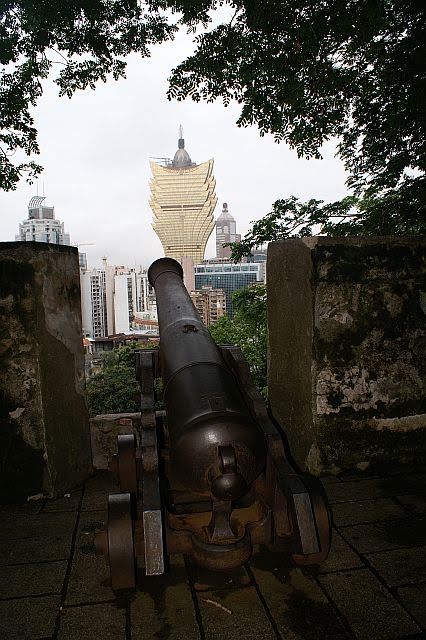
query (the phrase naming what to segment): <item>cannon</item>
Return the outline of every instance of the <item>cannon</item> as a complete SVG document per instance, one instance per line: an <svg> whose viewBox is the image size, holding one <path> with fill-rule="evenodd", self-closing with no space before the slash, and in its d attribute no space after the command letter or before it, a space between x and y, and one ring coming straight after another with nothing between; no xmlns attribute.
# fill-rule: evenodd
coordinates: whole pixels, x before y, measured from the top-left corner
<svg viewBox="0 0 426 640"><path fill-rule="evenodd" d="M160 333L160 350L147 349L136 352L136 374L141 386L141 434L118 435L117 453L110 465L119 482L121 492L109 495L107 528L96 535L97 552L105 555L109 564L112 588L117 590L135 587L137 559L148 575L159 575L165 571L169 554L182 553L207 569L226 570L241 566L260 545L285 554L297 564L318 564L328 556L330 545L330 517L323 489L318 479L300 473L286 455L281 429L272 422L259 392L253 384L248 365L238 347L233 345L217 346L201 320L184 285L181 264L169 258L162 258L153 263L148 272L148 278L156 293ZM162 379L166 411L155 411L155 381L158 377Z"/></svg>

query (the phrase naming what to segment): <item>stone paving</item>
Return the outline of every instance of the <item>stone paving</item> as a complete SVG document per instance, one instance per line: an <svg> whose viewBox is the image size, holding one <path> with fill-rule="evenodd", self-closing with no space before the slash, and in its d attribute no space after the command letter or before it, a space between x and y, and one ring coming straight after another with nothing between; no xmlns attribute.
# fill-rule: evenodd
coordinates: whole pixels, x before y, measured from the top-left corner
<svg viewBox="0 0 426 640"><path fill-rule="evenodd" d="M147 579L140 570L138 591L115 596L108 583L108 572L104 559L94 555L94 531L105 523L107 493L116 489L104 473L94 476L82 488L59 500L0 507L0 639L5 640L111 640L264 640L417 639L426 638L426 476L418 471L382 477L323 478L333 513L334 527L331 554L323 566L303 569L289 566L278 554L258 552L246 566L225 575L200 570L181 557L173 557L168 573L161 577Z"/></svg>

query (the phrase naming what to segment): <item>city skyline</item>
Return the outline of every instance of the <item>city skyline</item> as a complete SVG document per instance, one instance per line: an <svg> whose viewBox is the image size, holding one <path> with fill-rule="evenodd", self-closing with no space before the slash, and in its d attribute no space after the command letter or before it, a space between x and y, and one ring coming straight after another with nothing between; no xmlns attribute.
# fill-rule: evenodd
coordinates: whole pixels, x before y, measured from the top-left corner
<svg viewBox="0 0 426 640"><path fill-rule="evenodd" d="M347 194L343 164L334 157L335 147L333 141L326 144L323 160L299 160L296 153L283 144L275 144L272 136L260 137L256 127L238 128L235 123L239 113L238 105L232 104L226 109L219 103L168 102L166 97L167 79L171 69L191 51L190 37L180 33L175 42L156 47L150 60L130 56L126 81L101 83L94 92L89 90L78 93L70 100L58 97L57 88L50 80L45 83L45 94L33 111L42 154L36 158L46 169L36 186L21 182L15 192L0 192L0 211L2 222L0 241L13 241L20 223L25 219L29 201L34 195L46 196L46 203L55 206L57 218L64 223L73 243L82 245L91 266L100 266L104 255L111 264L149 264L163 254L161 244L151 227L152 215L149 205L150 158L173 157L179 124L184 126L186 143L191 152L191 158L196 164L213 157L215 164L216 191L219 203L214 212L215 220L219 216L221 203L227 202L238 225L238 231L243 237L252 222L268 213L276 199L294 195L302 199L316 198L333 201ZM206 258L215 256L215 236L213 232L207 245Z"/></svg>

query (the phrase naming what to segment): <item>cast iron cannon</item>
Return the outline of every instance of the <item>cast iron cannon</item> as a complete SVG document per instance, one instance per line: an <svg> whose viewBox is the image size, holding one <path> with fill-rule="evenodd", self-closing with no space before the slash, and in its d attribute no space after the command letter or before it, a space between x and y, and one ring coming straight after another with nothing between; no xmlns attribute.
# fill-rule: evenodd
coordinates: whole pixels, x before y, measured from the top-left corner
<svg viewBox="0 0 426 640"><path fill-rule="evenodd" d="M160 349L136 351L136 371L141 387L141 434L118 435L118 452L111 466L118 478L121 492L109 496L107 529L97 534L97 548L109 561L113 589L135 587L135 558L141 557L148 576L164 573L167 554L184 553L197 563L210 569L231 569L246 562L257 545L266 545L269 549L284 552L297 564L317 564L327 557L330 545L330 528L329 515L323 491L318 479L298 473L286 456L281 433L269 417L261 396L252 383L249 368L238 347L216 345L200 318L183 283L183 273L179 263L167 257L153 262L147 274L156 293L160 333ZM163 382L166 412L155 412L154 380L160 376Z"/></svg>

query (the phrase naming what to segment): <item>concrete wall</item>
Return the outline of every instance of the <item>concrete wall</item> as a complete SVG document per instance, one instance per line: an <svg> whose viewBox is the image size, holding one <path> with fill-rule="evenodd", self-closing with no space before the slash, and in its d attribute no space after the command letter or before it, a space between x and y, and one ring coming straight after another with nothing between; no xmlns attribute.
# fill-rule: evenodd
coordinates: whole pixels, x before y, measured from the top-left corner
<svg viewBox="0 0 426 640"><path fill-rule="evenodd" d="M267 270L269 349L269 394L272 412L287 434L292 455L298 464L314 473L388 466L426 459L426 411L424 391L426 372L426 297L425 240L412 238L337 239L318 237L277 242L269 244Z"/></svg>
<svg viewBox="0 0 426 640"><path fill-rule="evenodd" d="M84 358L81 337L81 316L78 253L76 248L33 242L0 243L0 501L9 502L24 500L35 493L52 497L62 494L85 479L91 473L91 454L88 415L84 394Z"/></svg>

